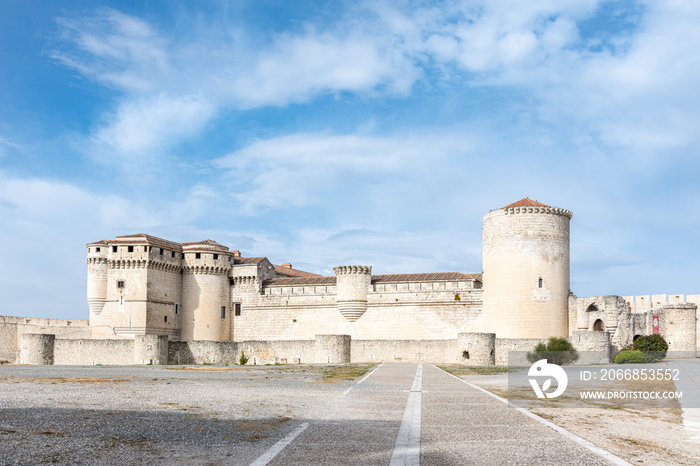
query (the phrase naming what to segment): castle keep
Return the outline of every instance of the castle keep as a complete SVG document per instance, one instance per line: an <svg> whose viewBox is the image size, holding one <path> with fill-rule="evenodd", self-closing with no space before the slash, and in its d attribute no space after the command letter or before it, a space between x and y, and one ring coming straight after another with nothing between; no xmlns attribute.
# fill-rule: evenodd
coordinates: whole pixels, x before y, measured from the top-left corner
<svg viewBox="0 0 700 466"><path fill-rule="evenodd" d="M634 297L602 296L578 298L569 289L569 227L572 212L525 199L485 214L483 220L483 273L456 272L373 275L370 265L340 265L333 268L334 276L322 276L297 270L289 263L274 265L266 257L247 257L212 240L177 243L141 233L87 244L89 321L0 317L0 359L30 363L63 364L203 363L234 364L243 351L253 363L355 362L397 360L429 362L458 362L475 365L506 364L509 350L530 351L536 343L552 336L569 337L579 350L600 352L599 360L631 342L635 336L659 331L670 343L670 351L682 351L694 358L698 346L697 295L660 295Z"/></svg>

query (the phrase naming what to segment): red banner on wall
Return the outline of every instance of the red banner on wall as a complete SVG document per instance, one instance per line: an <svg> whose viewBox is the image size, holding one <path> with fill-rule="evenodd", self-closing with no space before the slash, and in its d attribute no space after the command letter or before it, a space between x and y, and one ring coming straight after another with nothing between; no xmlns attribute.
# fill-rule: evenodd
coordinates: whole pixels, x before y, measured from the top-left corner
<svg viewBox="0 0 700 466"><path fill-rule="evenodd" d="M659 334L659 316L657 315L653 315L652 313L652 328L653 334Z"/></svg>

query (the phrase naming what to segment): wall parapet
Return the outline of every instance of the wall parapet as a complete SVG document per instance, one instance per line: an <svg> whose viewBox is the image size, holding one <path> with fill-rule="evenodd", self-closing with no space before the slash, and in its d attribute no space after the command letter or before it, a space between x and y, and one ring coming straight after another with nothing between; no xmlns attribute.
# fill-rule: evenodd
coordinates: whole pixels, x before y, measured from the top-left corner
<svg viewBox="0 0 700 466"><path fill-rule="evenodd" d="M333 270L336 275L359 274L371 275L372 266L351 265L353 266L338 266L333 268Z"/></svg>
<svg viewBox="0 0 700 466"><path fill-rule="evenodd" d="M507 214L514 214L537 213L560 215L571 219L573 215L571 211L561 208L552 207L546 206L521 206L519 207L511 207L500 209Z"/></svg>

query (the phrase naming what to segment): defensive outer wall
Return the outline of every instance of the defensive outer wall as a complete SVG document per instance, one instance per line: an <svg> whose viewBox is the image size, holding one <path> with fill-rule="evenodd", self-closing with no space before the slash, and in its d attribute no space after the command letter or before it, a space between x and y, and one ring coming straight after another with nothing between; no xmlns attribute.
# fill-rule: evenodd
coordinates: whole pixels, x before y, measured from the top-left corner
<svg viewBox="0 0 700 466"><path fill-rule="evenodd" d="M260 365L269 364L306 364L310 363L337 364L356 362L376 362L397 361L423 363L460 363L474 366L507 365L509 351L529 351L538 343L545 340L531 339L496 339L494 334L459 334L457 339L447 340L359 340L353 341L349 335L318 335L312 340L249 341L243 342L191 341L169 341L166 335L151 335L137 336L133 340L57 339L53 334L24 334L20 338L18 360L19 364L68 365L196 364L236 365L243 353L248 359L248 364ZM606 335L584 332L573 337L580 348L597 352L578 363L588 364L604 361L611 352ZM509 362L513 364L526 364L526 360Z"/></svg>
<svg viewBox="0 0 700 466"><path fill-rule="evenodd" d="M291 264L274 265L266 257L245 257L212 240L180 244L140 233L87 244L89 320L71 320L0 317L0 363L76 365L105 364L236 364L244 353L251 364L288 364L402 361L482 365L527 364L509 359L509 352L527 352L551 336L567 337L578 350L587 352L579 364L602 362L639 336L659 332L669 343L669 351L695 358L700 344L697 310L700 295L593 296L579 298L569 291L569 226L572 212L525 199L486 214L483 219L483 272L467 274L456 272L373 275L371 266L349 265L334 267L334 276L321 276L294 269Z"/></svg>

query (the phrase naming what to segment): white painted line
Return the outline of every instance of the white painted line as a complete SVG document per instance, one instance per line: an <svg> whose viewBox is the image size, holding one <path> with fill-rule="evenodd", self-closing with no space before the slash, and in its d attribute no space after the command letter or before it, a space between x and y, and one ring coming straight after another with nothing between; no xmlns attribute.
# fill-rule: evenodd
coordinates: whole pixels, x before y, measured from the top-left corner
<svg viewBox="0 0 700 466"><path fill-rule="evenodd" d="M563 428L552 423L521 407L511 406L511 408L516 410L537 421L540 422L579 444L616 465L623 466L634 466L627 462L623 459L618 457L598 446L574 434ZM448 372L438 368L447 374L468 385L508 405L508 400L501 397L478 386L468 382Z"/></svg>
<svg viewBox="0 0 700 466"><path fill-rule="evenodd" d="M408 400L391 459L390 466L418 466L420 462L421 415L421 407L422 371L423 365L419 363L411 390L409 394Z"/></svg>
<svg viewBox="0 0 700 466"><path fill-rule="evenodd" d="M346 395L352 390L358 386L368 378L385 363L382 363L373 370L362 378L354 385L345 390L342 394L343 396Z"/></svg>
<svg viewBox="0 0 700 466"><path fill-rule="evenodd" d="M255 460L250 466L265 466L299 435L310 426L308 422L304 422L286 436L271 447L262 455Z"/></svg>

